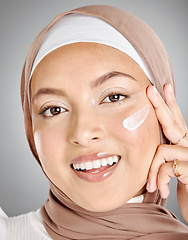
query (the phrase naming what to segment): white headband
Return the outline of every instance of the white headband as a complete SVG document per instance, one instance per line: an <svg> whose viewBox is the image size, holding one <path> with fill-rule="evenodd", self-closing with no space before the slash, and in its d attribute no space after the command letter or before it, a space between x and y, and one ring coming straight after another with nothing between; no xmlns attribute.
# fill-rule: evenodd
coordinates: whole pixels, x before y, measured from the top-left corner
<svg viewBox="0 0 188 240"><path fill-rule="evenodd" d="M60 47L68 44L80 42L91 42L98 43L113 47L125 53L133 59L141 68L152 83L154 83L153 78L148 66L142 57L138 53L129 41L120 33L116 29L106 22L96 17L79 14L70 14L65 16L59 20L50 28L46 34L42 44L38 52L33 65L30 77L30 79L36 67L39 63L47 54Z"/></svg>

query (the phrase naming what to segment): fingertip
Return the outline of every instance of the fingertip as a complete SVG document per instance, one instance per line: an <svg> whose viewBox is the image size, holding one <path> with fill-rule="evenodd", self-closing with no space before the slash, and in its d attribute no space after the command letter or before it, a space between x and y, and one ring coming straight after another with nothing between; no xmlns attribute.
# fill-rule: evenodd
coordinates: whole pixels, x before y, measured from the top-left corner
<svg viewBox="0 0 188 240"><path fill-rule="evenodd" d="M166 83L163 87L163 90L167 88L167 89L173 93L172 85L170 83Z"/></svg>
<svg viewBox="0 0 188 240"><path fill-rule="evenodd" d="M147 182L146 187L146 188L149 192L149 182Z"/></svg>
<svg viewBox="0 0 188 240"><path fill-rule="evenodd" d="M171 84L167 83L168 84L165 84L163 88L165 99L166 104L169 106L170 104L174 104L175 102L175 97L174 92L172 88Z"/></svg>
<svg viewBox="0 0 188 240"><path fill-rule="evenodd" d="M168 198L168 197L170 193L170 192L168 184L163 184L165 185L161 184L163 185L160 184L159 186L159 190L161 197L161 198L165 199Z"/></svg>
<svg viewBox="0 0 188 240"><path fill-rule="evenodd" d="M153 91L157 92L157 90L155 86L153 85L149 85L147 88L147 92L149 92Z"/></svg>
<svg viewBox="0 0 188 240"><path fill-rule="evenodd" d="M159 93L155 86L153 85L151 85L147 87L147 95L150 100L152 100L154 97L154 100Z"/></svg>
<svg viewBox="0 0 188 240"><path fill-rule="evenodd" d="M163 199L167 199L169 195L169 192L167 193L160 192L161 198Z"/></svg>
<svg viewBox="0 0 188 240"><path fill-rule="evenodd" d="M166 92L170 93L170 96L171 94L174 98L174 92L171 84L169 83L168 83L164 85L163 88L164 94Z"/></svg>
<svg viewBox="0 0 188 240"><path fill-rule="evenodd" d="M152 183L148 181L146 187L147 191L151 193L155 191L156 191L157 188L155 184L152 184Z"/></svg>
<svg viewBox="0 0 188 240"><path fill-rule="evenodd" d="M152 101L152 98L153 94L152 94L154 86L152 85L151 85L147 87L146 92L147 96L150 101Z"/></svg>

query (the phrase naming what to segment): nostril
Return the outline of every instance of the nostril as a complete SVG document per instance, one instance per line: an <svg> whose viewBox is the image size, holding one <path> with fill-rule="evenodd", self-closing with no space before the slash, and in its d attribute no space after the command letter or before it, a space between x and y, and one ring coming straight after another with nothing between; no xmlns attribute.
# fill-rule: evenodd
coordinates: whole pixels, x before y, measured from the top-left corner
<svg viewBox="0 0 188 240"><path fill-rule="evenodd" d="M98 140L99 138L98 137L94 137L94 138L91 139L93 140Z"/></svg>
<svg viewBox="0 0 188 240"><path fill-rule="evenodd" d="M93 144L96 143L104 138L104 134L102 128L99 132L99 130L95 131L97 130L91 130L93 129L86 131L81 131L79 128L79 131L75 131L73 134L73 136L70 136L70 142L76 146L80 145L84 146L88 146L93 143Z"/></svg>
<svg viewBox="0 0 188 240"><path fill-rule="evenodd" d="M88 143L88 144L92 144L90 143L98 141L101 139L98 137L94 137L90 139Z"/></svg>

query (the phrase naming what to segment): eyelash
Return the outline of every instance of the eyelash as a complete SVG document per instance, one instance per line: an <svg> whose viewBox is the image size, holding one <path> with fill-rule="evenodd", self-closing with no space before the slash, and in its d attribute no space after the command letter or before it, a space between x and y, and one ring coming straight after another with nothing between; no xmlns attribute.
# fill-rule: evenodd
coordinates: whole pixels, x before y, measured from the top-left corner
<svg viewBox="0 0 188 240"><path fill-rule="evenodd" d="M123 94L125 93L119 92L112 92L104 98L101 102L100 104L104 104L105 103L109 104L110 103L114 105L115 104L121 104L121 102L128 98L128 95ZM45 117L52 117L56 115L58 115L63 112L67 112L68 111L64 108L56 105L51 105L49 106L44 107L40 110L39 114ZM52 110L53 108L57 108L65 110L63 111L62 111L59 113L53 115L51 112L51 116L45 116L45 114L48 110ZM105 102L103 101L111 96L115 96L116 95L125 97L123 98L125 99L114 101Z"/></svg>
<svg viewBox="0 0 188 240"><path fill-rule="evenodd" d="M44 107L40 110L39 114L45 117L52 117L56 115L59 115L61 113L54 114L53 116L53 114L50 116L45 116L45 114L48 110L52 110L53 108L57 108L65 110L60 113L64 112L68 112L67 111L65 108L55 105L51 105L49 106Z"/></svg>
<svg viewBox="0 0 188 240"><path fill-rule="evenodd" d="M107 103L107 104L111 103L114 104L118 103L119 104L126 99L130 97L129 96L122 92L112 92L104 98L101 102L101 104ZM124 98L124 99L115 101L113 102L114 101L104 102L105 99L111 97L109 96L113 96L116 95L123 96Z"/></svg>

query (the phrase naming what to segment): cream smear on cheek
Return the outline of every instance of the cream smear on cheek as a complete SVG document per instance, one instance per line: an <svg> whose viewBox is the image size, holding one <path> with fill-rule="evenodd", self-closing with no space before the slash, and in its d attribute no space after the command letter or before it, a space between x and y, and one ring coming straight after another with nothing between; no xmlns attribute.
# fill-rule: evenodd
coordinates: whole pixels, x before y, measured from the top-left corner
<svg viewBox="0 0 188 240"><path fill-rule="evenodd" d="M141 126L146 119L149 113L149 106L147 103L142 109L125 119L123 120L123 124L124 128L131 131L135 130L140 126Z"/></svg>

